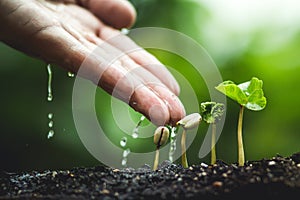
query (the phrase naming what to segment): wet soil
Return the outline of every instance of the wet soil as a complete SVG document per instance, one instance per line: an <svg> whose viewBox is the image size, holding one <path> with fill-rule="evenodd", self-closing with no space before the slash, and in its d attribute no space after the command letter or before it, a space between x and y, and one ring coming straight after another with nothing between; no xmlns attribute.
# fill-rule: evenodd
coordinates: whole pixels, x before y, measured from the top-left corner
<svg viewBox="0 0 300 200"><path fill-rule="evenodd" d="M216 165L210 165L203 163L185 169L180 165L176 165L166 161L161 164L158 170L152 171L150 166L146 165L136 169L127 168L123 169L117 169L100 166L89 168L85 168L81 167L68 170L49 170L40 172L34 171L22 173L14 173L0 172L0 199L112 199L217 199L282 199L286 198L295 199L300 199L300 153L296 153L288 157L283 157L279 155L269 159L264 159L256 161L248 161L244 167L240 167L235 164L227 164L219 160Z"/></svg>

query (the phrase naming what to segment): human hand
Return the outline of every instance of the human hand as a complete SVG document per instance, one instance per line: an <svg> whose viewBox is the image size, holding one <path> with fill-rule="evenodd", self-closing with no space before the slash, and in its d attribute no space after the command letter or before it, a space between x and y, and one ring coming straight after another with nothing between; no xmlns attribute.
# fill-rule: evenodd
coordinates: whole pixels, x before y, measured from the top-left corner
<svg viewBox="0 0 300 200"><path fill-rule="evenodd" d="M10 0L0 0L0 40L13 47L27 54L41 59L49 63L53 63L73 72L78 72L80 67L83 67L83 73L79 73L79 75L91 80L109 93L127 103L137 111L143 114L156 125L172 124L173 125L185 115L185 110L177 96L179 92L179 87L176 81L166 68L153 56L138 46L126 36L122 35L117 29L131 26L135 20L135 10L128 1L121 0ZM122 55L115 62L111 62L115 55ZM123 56L128 48L136 50Z"/></svg>

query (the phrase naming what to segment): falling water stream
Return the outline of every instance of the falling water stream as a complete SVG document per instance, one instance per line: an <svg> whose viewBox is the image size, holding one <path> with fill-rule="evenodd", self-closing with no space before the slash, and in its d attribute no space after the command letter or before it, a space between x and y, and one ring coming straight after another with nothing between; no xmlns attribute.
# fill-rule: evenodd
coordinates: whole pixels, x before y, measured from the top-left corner
<svg viewBox="0 0 300 200"><path fill-rule="evenodd" d="M145 120L145 116L141 116L139 121L138 122L136 126L133 130L132 134L132 138L136 139L137 137L138 139L139 133L139 129L141 125L141 123Z"/></svg>
<svg viewBox="0 0 300 200"><path fill-rule="evenodd" d="M52 102L53 101L52 84L53 72L52 74L51 64L47 64L46 68L47 70L48 79L47 86L47 100L48 102ZM48 121L49 119L48 126L49 130L47 136L48 139L52 138L54 136L54 132L53 128L54 124L53 117L53 113L49 112L51 113L48 113ZM72 78L76 75L75 74L69 71L67 74L67 76Z"/></svg>
<svg viewBox="0 0 300 200"><path fill-rule="evenodd" d="M49 121L48 126L50 129L48 132L47 138L49 139L53 137L54 136L53 123L53 113L49 113L48 116Z"/></svg>
<svg viewBox="0 0 300 200"><path fill-rule="evenodd" d="M127 158L128 156L131 152L130 148L126 148L127 144L127 137L123 136L120 141L120 146L125 149L124 150L122 154L122 158L121 165L125 167L127 166ZM51 64L47 64L48 81L47 90L47 101L51 102L53 100L52 87L52 78L53 76L51 68ZM176 129L174 126L172 129L169 155L169 159L172 163L173 161L173 156L176 149ZM49 129L47 137L49 139L53 137L54 135L53 124L54 126L53 117L53 113L48 113L48 121L49 119L48 125ZM137 139L139 136L139 128L141 127L141 123L146 119L145 116L141 116L140 119L137 124L133 130L132 134L132 138ZM67 75L72 78L76 75L72 72L68 72Z"/></svg>
<svg viewBox="0 0 300 200"><path fill-rule="evenodd" d="M128 148L123 151L121 165L125 167L127 166L127 156L129 155L130 151L130 149ZM121 138L120 142L120 146L123 148L125 148L127 144L127 136L126 138L125 136Z"/></svg>
<svg viewBox="0 0 300 200"><path fill-rule="evenodd" d="M47 69L48 77L47 94L47 101L50 102L53 100L52 87L52 78L53 74L52 76L51 64L47 64ZM48 139L52 138L54 135L53 124L54 126L53 117L53 113L49 112L51 113L48 113L48 120L49 120L48 124L49 130L47 136Z"/></svg>
<svg viewBox="0 0 300 200"><path fill-rule="evenodd" d="M121 138L120 142L120 146L124 148L124 152L123 150L121 165L124 167L128 166L127 165L127 158L128 156L131 152L130 148L125 148L127 144L127 136L126 138L125 136ZM141 116L137 124L133 130L132 133L132 138L137 139L139 136L139 128L141 127L141 123L146 119L145 116Z"/></svg>
<svg viewBox="0 0 300 200"><path fill-rule="evenodd" d="M48 64L47 66L48 80L48 84L47 89L48 93L47 97L47 101L51 101L53 100L52 89L52 75L51 64Z"/></svg>
<svg viewBox="0 0 300 200"><path fill-rule="evenodd" d="M176 127L172 127L171 131L170 142L169 157L170 162L173 162L174 160L174 154L176 150L176 139L178 128Z"/></svg>

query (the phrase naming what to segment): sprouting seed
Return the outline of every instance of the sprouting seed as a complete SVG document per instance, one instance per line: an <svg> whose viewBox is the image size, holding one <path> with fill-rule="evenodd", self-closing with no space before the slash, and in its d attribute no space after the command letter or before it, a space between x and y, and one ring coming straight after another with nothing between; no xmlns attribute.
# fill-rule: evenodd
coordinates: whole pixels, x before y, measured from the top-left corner
<svg viewBox="0 0 300 200"><path fill-rule="evenodd" d="M181 126L183 127L183 131L181 140L182 158L182 166L186 168L188 168L188 163L186 153L186 132L187 130L192 129L198 126L200 123L202 119L201 115L198 113L193 113L191 114L186 116L182 119L177 122L176 124L177 126Z"/></svg>
<svg viewBox="0 0 300 200"><path fill-rule="evenodd" d="M216 88L219 91L238 103L240 105L240 109L238 121L238 134L237 132L238 140L238 160L239 166L244 166L245 160L244 150L242 136L242 128L243 120L244 108L254 111L259 111L264 109L267 103L267 101L262 88L264 82L255 77L254 77L249 81L245 82L238 85L231 81L225 81L219 84Z"/></svg>
<svg viewBox="0 0 300 200"><path fill-rule="evenodd" d="M211 147L211 163L212 165L216 163L216 146L215 148L216 140L216 124L220 121L223 114L224 114L225 108L224 104L220 103L212 102L203 102L205 103L201 103L201 113L205 122L209 124L212 124L212 128Z"/></svg>
<svg viewBox="0 0 300 200"><path fill-rule="evenodd" d="M154 163L153 170L156 170L158 166L159 158L159 151L160 147L167 143L169 136L169 130L168 128L164 126L160 126L155 130L154 137L154 143L156 146L156 153Z"/></svg>
<svg viewBox="0 0 300 200"><path fill-rule="evenodd" d="M157 128L154 134L154 144L156 144L158 149L159 148L161 148L159 147L167 143L169 136L169 129L167 127L161 126Z"/></svg>

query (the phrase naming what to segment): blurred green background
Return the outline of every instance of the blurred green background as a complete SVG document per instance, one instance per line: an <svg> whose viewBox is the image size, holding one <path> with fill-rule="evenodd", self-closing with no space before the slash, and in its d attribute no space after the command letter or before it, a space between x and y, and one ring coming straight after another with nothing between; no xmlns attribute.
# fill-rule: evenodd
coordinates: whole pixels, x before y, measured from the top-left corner
<svg viewBox="0 0 300 200"><path fill-rule="evenodd" d="M298 151L300 147L299 123L300 111L299 103L300 99L299 88L300 62L300 15L298 11L300 7L296 1L286 1L282 3L278 1L246 1L240 2L233 0L220 1L156 0L131 0L138 12L137 21L134 27L164 27L179 31L191 37L204 47L218 66L224 80L230 79L237 83L249 80L253 75L264 81L264 89L268 102L266 109L260 112L245 111L244 120L244 143L247 160L254 160L279 154L286 156ZM0 43L0 66L1 109L0 122L1 126L0 145L1 170L12 171L52 169L64 169L79 166L92 166L101 164L84 148L77 134L72 117L72 88L74 80L67 76L67 72L53 65L53 102L47 102L47 78L46 63L27 56ZM236 134L237 115L239 107L232 101L228 99L226 122L221 136L217 144L217 157L227 162L236 162L237 157ZM176 69L188 69L189 65L184 59L167 52L153 49L148 50L158 57L163 63ZM202 124L196 139L188 151L188 156L190 163L209 162L209 155L203 159L198 159L198 152L204 136L202 133L208 128ZM208 100L207 92L202 80L192 78L194 73L188 70L183 72L185 77L191 77L189 81L197 95L199 102ZM110 110L105 108L104 104L97 104L96 108L101 111L101 122L107 127L113 126ZM47 116L49 112L53 113L54 129L55 133L54 137L47 139L49 129ZM146 146L153 150L151 139L148 143L136 141L130 143L135 151ZM113 130L111 138L116 144L124 134L116 134ZM108 95L99 89L95 98L109 99ZM132 111L133 118L139 119Z"/></svg>

